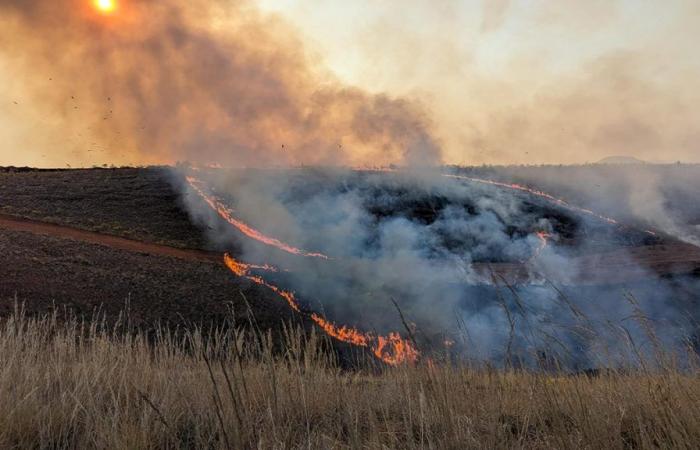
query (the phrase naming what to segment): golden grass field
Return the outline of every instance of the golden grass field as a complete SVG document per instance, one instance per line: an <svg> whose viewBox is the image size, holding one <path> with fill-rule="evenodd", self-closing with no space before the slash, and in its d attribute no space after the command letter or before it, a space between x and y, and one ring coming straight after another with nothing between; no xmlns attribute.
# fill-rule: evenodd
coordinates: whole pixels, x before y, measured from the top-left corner
<svg viewBox="0 0 700 450"><path fill-rule="evenodd" d="M99 320L60 319L61 313L32 319L23 315L21 306L0 328L0 448L89 448L112 449L195 448L219 449L272 448L397 448L461 449L466 448L696 448L700 438L700 380L696 370L661 369L653 372L624 370L575 375L468 367L436 362L390 368L367 365L351 372L338 368L323 338L290 328L281 348L273 344L271 338L233 326L223 330L196 330L179 333L161 330L150 337L129 328L127 319L110 328ZM251 320L247 329L258 329Z"/></svg>

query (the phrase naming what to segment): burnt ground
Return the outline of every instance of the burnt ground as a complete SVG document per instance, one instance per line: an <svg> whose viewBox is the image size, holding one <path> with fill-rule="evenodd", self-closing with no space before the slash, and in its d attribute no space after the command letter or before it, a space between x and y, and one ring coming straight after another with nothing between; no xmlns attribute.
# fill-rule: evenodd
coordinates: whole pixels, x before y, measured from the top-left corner
<svg viewBox="0 0 700 450"><path fill-rule="evenodd" d="M121 311L128 309L133 325L149 328L158 323L176 325L220 323L230 317L231 307L238 320L248 321L248 310L243 295L247 298L257 321L264 327L278 327L283 321L293 319L286 305L265 289L235 277L218 261L190 260L117 249L102 245L24 232L3 230L0 234L0 315L4 316L12 312L16 302L22 303L28 314L40 314L65 307L80 315L92 316L96 311L105 313L108 319L116 318Z"/></svg>
<svg viewBox="0 0 700 450"><path fill-rule="evenodd" d="M262 328L276 328L293 317L285 303L266 289L234 276L212 252L203 258L183 257L150 249L116 245L79 235L79 230L87 230L110 236L119 236L142 242L161 244L182 249L209 249L201 230L191 223L186 212L180 206L178 194L171 187L166 169L151 168L147 169L113 169L38 171L0 170L0 213L10 218L24 218L69 227L56 233L43 229L33 229L31 223L0 227L0 316L12 313L16 302L22 303L28 314L44 313L64 306L81 315L90 315L99 310L114 319L128 305L132 322L147 328L159 323L175 325L220 323L229 318L232 307L237 317L247 320L248 307L241 293L246 297L256 319Z"/></svg>
<svg viewBox="0 0 700 450"><path fill-rule="evenodd" d="M145 168L94 169L84 170L26 170L0 167L0 214L26 218L149 242L158 243L183 248L211 248L201 231L193 225L181 204L180 194L175 191L170 181L171 173L168 168Z"/></svg>

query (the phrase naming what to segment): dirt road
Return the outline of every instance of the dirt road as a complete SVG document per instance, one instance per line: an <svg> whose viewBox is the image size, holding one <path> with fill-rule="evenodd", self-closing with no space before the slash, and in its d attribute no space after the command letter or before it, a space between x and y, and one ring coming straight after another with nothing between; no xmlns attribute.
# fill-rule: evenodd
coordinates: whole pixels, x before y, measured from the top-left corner
<svg viewBox="0 0 700 450"><path fill-rule="evenodd" d="M547 267L514 263L486 264L475 265L476 271L486 275L494 273L499 275L510 283L522 283L542 275L553 281L569 284L602 284L626 282L648 277L650 273L665 275L690 273L700 270L700 248L684 243L627 248L616 251L578 256L567 261L575 270L569 270L566 277ZM222 254L191 249L182 249L164 245L144 242L53 224L4 215L0 215L0 229L24 232L95 244L136 253L170 257L191 261L222 262Z"/></svg>
<svg viewBox="0 0 700 450"><path fill-rule="evenodd" d="M190 249L181 249L165 245L143 242L104 234L53 224L4 215L0 215L0 229L24 232L43 235L101 245L112 248L137 253L178 258L186 260L207 261L222 263L222 254Z"/></svg>

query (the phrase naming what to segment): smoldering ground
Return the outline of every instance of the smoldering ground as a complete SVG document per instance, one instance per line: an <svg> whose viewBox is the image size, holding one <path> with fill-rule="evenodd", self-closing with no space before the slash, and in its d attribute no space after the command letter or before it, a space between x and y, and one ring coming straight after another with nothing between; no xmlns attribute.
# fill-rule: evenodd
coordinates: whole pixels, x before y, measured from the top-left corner
<svg viewBox="0 0 700 450"><path fill-rule="evenodd" d="M637 163L633 164L595 164L580 166L520 166L462 169L463 173L510 182L516 182L537 187L549 192L555 192L580 206L592 208L601 213L615 217L624 222L657 230L694 245L700 245L700 206L697 201L700 196L700 166L692 164L649 164Z"/></svg>
<svg viewBox="0 0 700 450"><path fill-rule="evenodd" d="M405 330L395 303L415 327L414 332L424 349L446 351L455 358L494 363L557 364L570 370L620 364L638 364L640 357L653 359L659 347L682 353L689 348L697 331L698 305L692 294L700 284L693 276L662 279L649 271L632 283L574 286L566 281L582 279L574 255L601 249L601 240L610 248L622 249L642 239L657 239L642 232L616 226L592 217L580 216L537 199L490 186L447 179L436 173L384 173L313 169L298 170L196 171L214 197L231 207L236 218L263 232L295 247L328 255L329 259L293 255L238 234L191 190L185 198L194 216L208 227L212 240L235 246L237 254L246 262L274 264L284 270L264 277L294 291L308 309L319 312L336 322L379 333ZM474 268L492 263L519 263L532 272L527 283L511 284ZM557 272L557 281L550 283L540 271ZM537 232L547 233L549 243L544 249ZM628 265L638 264L630 257Z"/></svg>

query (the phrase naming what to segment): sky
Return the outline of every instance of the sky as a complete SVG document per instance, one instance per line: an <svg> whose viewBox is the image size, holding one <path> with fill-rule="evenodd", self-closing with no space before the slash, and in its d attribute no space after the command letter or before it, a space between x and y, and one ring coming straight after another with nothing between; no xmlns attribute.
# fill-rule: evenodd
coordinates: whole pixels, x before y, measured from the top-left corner
<svg viewBox="0 0 700 450"><path fill-rule="evenodd" d="M328 163L331 148L352 148L341 162L356 165L405 161L399 147L429 146L428 156L414 159L436 162L434 148L439 148L440 162L459 164L564 164L593 162L610 155L625 155L656 162L700 162L700 59L693 45L700 40L700 3L692 0L650 1L641 0L539 1L528 0L454 1L358 0L351 2L323 0L276 0L240 1L188 2L207 10L204 15L176 0L166 2L182 14L182 29L208 32L212 44L229 50L231 41L251 52L274 53L277 45L304 78L304 95L284 93L281 103L292 101L335 119L331 127L327 123L310 133L306 117L274 123L274 133L299 148L285 163ZM155 131L161 138L151 140L117 139L115 130L80 131L75 119L65 119L65 105L58 109L39 87L36 71L51 67L56 74L114 71L114 67L80 67L73 61L62 68L67 49L93 45L95 22L82 33L41 32L47 27L73 26L91 20L84 12L65 19L65 24L47 21L44 15L16 5L19 0L5 0L13 26L0 31L0 164L58 166L69 164L149 163L192 156L198 144L223 147L206 153L211 162L265 165L280 158L277 140L236 136L231 140L224 130L249 121L239 115L212 131L213 139L201 127L176 140L164 141L162 126ZM243 22L269 37L268 47L243 42L256 37L229 33ZM148 15L153 3L143 2L123 0L114 16L128 13ZM317 103L314 91L332 85L332 101ZM360 131L353 124L367 107L371 103L372 114ZM96 24L118 34L119 21L113 16ZM116 121L121 135L136 133L131 120ZM358 107L346 112L346 91L353 90ZM26 44L29 31L38 29L43 43ZM275 157L256 159L238 147L247 147ZM152 28L157 32L168 31L166 14ZM378 105L378 99L391 99L391 114ZM153 148L168 147L176 150L144 151L145 144ZM211 104L193 102L210 114ZM256 119L254 129L271 133ZM275 102L267 92L260 102ZM72 5L91 0L63 0ZM193 108L182 94L183 108ZM124 40L109 45L134 45ZM314 157L316 145L323 157ZM345 113L354 119L335 118ZM368 139L366 129L376 128Z"/></svg>

